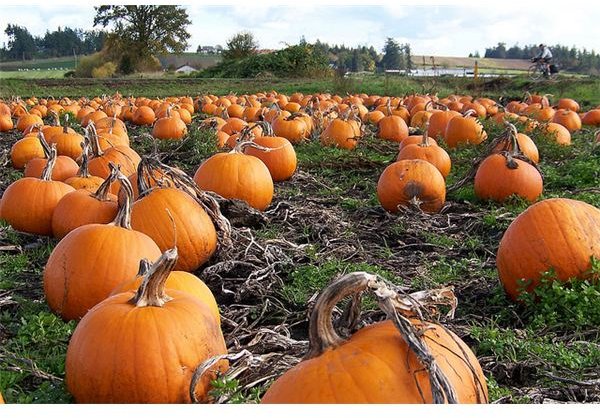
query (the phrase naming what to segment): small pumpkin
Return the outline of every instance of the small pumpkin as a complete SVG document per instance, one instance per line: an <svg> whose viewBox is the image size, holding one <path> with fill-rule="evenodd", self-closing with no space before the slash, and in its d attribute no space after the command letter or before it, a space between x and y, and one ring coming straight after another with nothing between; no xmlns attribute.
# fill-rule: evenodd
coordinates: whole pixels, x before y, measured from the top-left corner
<svg viewBox="0 0 600 418"><path fill-rule="evenodd" d="M70 186L59 181L55 181L51 178L56 159L56 150L53 145L50 150L50 154L40 178L28 177L21 178L7 187L0 201L0 212L2 216L15 230L40 235L52 236L52 217L55 209L60 200L67 194L75 190Z"/></svg>
<svg viewBox="0 0 600 418"><path fill-rule="evenodd" d="M86 189L86 188L79 189L64 196L58 203L53 213L52 220L52 229L54 237L61 239L71 231L82 225L95 224L107 224L114 220L118 212L117 197L109 192L111 184L116 178L116 171L114 168L112 174L95 190Z"/></svg>
<svg viewBox="0 0 600 418"><path fill-rule="evenodd" d="M227 353L225 342L218 323L210 307L196 297L180 291L165 288L165 283L177 259L177 249L171 249L160 256L145 275L137 292L124 292L104 300L87 313L76 327L67 350L65 367L67 388L78 403L190 403L190 387L193 373L198 365L211 357ZM207 399L211 381L217 370L224 371L227 367L227 362L219 362L196 387L195 396L201 399Z"/></svg>
<svg viewBox="0 0 600 418"><path fill-rule="evenodd" d="M166 116L162 117L155 122L152 131L152 136L162 140L179 140L183 138L187 135L187 127L183 120L178 116L173 116L170 106L166 111Z"/></svg>
<svg viewBox="0 0 600 418"><path fill-rule="evenodd" d="M399 206L415 205L425 212L439 212L445 203L446 187L444 178L438 169L429 162L422 160L402 160L393 163L385 169L378 180L377 189L377 196L382 206L388 211L394 213L399 212Z"/></svg>
<svg viewBox="0 0 600 418"><path fill-rule="evenodd" d="M554 115L551 122L557 123L563 126L571 133L580 130L582 126L582 122L577 112L570 110L558 110Z"/></svg>
<svg viewBox="0 0 600 418"><path fill-rule="evenodd" d="M352 125L351 121L340 118L336 118L328 124L321 134L321 143L326 146L333 146L339 148L351 150L357 147L358 139L361 135L360 130L356 125Z"/></svg>
<svg viewBox="0 0 600 418"><path fill-rule="evenodd" d="M284 181L290 179L296 171L297 163L297 157L293 145L286 138L274 136L269 124L263 121L263 130L266 134L254 138L252 142L268 150L264 150L257 147L249 146L244 149L244 153L259 158L267 167L274 182Z"/></svg>
<svg viewBox="0 0 600 418"><path fill-rule="evenodd" d="M77 190L82 189L88 190L92 192L96 191L105 180L100 177L91 175L88 168L90 147L88 143L83 142L81 143L82 151L81 164L76 176L70 177L63 181Z"/></svg>
<svg viewBox="0 0 600 418"><path fill-rule="evenodd" d="M450 148L455 148L462 144L472 144L477 145L484 141L487 137L487 134L478 120L470 116L468 111L464 116L458 116L454 117L448 122L444 138Z"/></svg>
<svg viewBox="0 0 600 418"><path fill-rule="evenodd" d="M300 116L299 114L292 114L287 117L281 115L274 119L272 123L272 128L274 135L286 138L288 140L293 144L298 144L308 137L309 133L309 128L304 120Z"/></svg>
<svg viewBox="0 0 600 418"><path fill-rule="evenodd" d="M396 142L400 142L409 136L409 132L408 127L405 121L402 117L395 115L388 115L381 119L378 124L378 128L377 137L379 138Z"/></svg>
<svg viewBox="0 0 600 418"><path fill-rule="evenodd" d="M431 143L428 134L427 124L426 124L422 138L422 142L418 144L409 144L401 148L397 157L397 161L406 160L418 159L427 161L434 165L440 172L445 179L451 171L451 160L448 154L445 150L434 143Z"/></svg>

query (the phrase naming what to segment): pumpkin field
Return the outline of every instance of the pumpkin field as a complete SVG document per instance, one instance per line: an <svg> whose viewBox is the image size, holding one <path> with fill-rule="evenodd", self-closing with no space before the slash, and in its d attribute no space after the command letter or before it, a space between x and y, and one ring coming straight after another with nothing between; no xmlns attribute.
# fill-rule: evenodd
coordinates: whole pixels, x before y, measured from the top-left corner
<svg viewBox="0 0 600 418"><path fill-rule="evenodd" d="M113 86L40 85L12 85L17 93L0 98L0 403L600 403L600 84L576 80L533 84L521 80L403 85L378 85L340 79L335 86L297 81L269 86L269 82L161 87L157 80Z"/></svg>

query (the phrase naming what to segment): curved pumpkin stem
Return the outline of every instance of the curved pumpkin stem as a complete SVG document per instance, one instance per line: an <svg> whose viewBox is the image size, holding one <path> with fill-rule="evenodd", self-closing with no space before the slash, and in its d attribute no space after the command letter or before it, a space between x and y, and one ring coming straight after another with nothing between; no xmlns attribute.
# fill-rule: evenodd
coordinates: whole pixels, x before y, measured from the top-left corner
<svg viewBox="0 0 600 418"><path fill-rule="evenodd" d="M122 203L114 220L111 224L117 226L128 229L131 229L131 210L133 202L133 190L130 182L127 177L122 174L117 166L110 161L109 165L111 169L111 175L113 169L116 169L116 178L121 184L121 190L124 190L125 194L125 198Z"/></svg>
<svg viewBox="0 0 600 418"><path fill-rule="evenodd" d="M423 128L423 134L422 141L419 145L423 147L430 147L431 145L430 141L429 140L428 130L429 126L429 121L426 121Z"/></svg>
<svg viewBox="0 0 600 418"><path fill-rule="evenodd" d="M155 307L161 307L166 303L173 299L165 293L165 283L170 273L173 269L177 261L178 253L176 246L165 251L155 262L151 264L149 269L143 275L143 280L134 297L129 302L135 305L139 308L148 306ZM145 267L140 262L140 270Z"/></svg>
<svg viewBox="0 0 600 418"><path fill-rule="evenodd" d="M49 159L51 151L50 145L49 145L45 139L45 135L43 133L41 129L40 129L38 133L38 140L39 140L43 150L46 159Z"/></svg>
<svg viewBox="0 0 600 418"><path fill-rule="evenodd" d="M52 172L54 168L56 162L57 156L56 145L52 143L49 153L47 157L48 159L45 167L41 175L41 179L45 181L51 181Z"/></svg>
<svg viewBox="0 0 600 418"><path fill-rule="evenodd" d="M117 178L119 171L118 166L111 163L110 168L111 166L111 172L108 177L104 180L93 195L97 199L101 201L108 201L108 195L112 184ZM89 173L88 176L89 178Z"/></svg>
<svg viewBox="0 0 600 418"><path fill-rule="evenodd" d="M466 118L470 116L476 115L477 113L474 109L470 109L464 113L463 116L464 117Z"/></svg>
<svg viewBox="0 0 600 418"><path fill-rule="evenodd" d="M85 133L84 138L86 138L89 143L91 147L92 156L97 157L102 156L104 153L101 148L99 143L99 139L95 125L93 121L90 121L85 129Z"/></svg>
<svg viewBox="0 0 600 418"><path fill-rule="evenodd" d="M456 305L456 299L451 289L447 288L414 293L410 295L400 294L399 290L378 276L364 272L350 273L331 283L322 291L317 300L310 318L309 335L310 348L306 358L312 358L320 355L325 351L341 344L345 341L336 331L333 326L332 317L333 310L337 303L346 297L352 296L353 300L350 312L351 322L356 322L360 313L360 296L362 292L369 291L377 300L379 306L393 322L411 351L415 354L428 372L431 385L433 403L458 403L455 391L433 357L420 332L408 318L421 315L421 311L427 309L435 311L437 306L443 305L452 307L449 315L453 315Z"/></svg>
<svg viewBox="0 0 600 418"><path fill-rule="evenodd" d="M89 167L89 159L90 145L86 141L80 142L81 148L82 146L81 164L77 174L79 177L86 178L90 178Z"/></svg>

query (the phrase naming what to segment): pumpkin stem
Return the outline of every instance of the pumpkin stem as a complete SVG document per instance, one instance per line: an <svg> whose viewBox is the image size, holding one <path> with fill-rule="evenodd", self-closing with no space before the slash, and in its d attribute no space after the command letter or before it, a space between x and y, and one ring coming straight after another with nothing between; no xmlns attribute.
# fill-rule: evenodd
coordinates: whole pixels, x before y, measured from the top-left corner
<svg viewBox="0 0 600 418"><path fill-rule="evenodd" d="M143 280L134 297L129 302L139 307L148 307L146 306L161 307L173 298L165 294L165 283L170 273L173 269L177 261L178 253L176 246L165 251L155 262L151 264L148 270L143 275ZM148 266L142 266L143 260L140 264L140 271Z"/></svg>
<svg viewBox="0 0 600 418"><path fill-rule="evenodd" d="M85 129L85 138L89 141L91 148L93 157L98 157L104 154L101 148L99 143L99 139L95 125L93 121L90 121Z"/></svg>
<svg viewBox="0 0 600 418"><path fill-rule="evenodd" d="M41 179L46 181L50 181L52 180L51 176L56 162L57 156L56 145L52 144L50 148L49 153L47 157L48 159L45 167L41 175Z"/></svg>
<svg viewBox="0 0 600 418"><path fill-rule="evenodd" d="M263 136L270 136L268 137L274 136L272 126L269 122L262 120L256 122L256 125L260 126L263 132Z"/></svg>
<svg viewBox="0 0 600 418"><path fill-rule="evenodd" d="M42 147L44 154L46 159L48 159L50 155L50 147L46 140L45 141L45 136L42 131L41 128L38 132L38 138Z"/></svg>
<svg viewBox="0 0 600 418"><path fill-rule="evenodd" d="M121 184L121 190L124 190L125 194L125 198L122 203L115 218L111 224L117 226L128 229L131 229L131 211L133 200L133 190L130 182L126 176L121 173L118 166L110 162L109 165L111 169L111 176L113 168L117 170L116 178Z"/></svg>
<svg viewBox="0 0 600 418"><path fill-rule="evenodd" d="M111 186L114 181L116 181L119 170L118 166L111 163L110 164L111 171L109 175L101 184L96 191L93 196L97 199L101 201L108 201L108 195Z"/></svg>
<svg viewBox="0 0 600 418"><path fill-rule="evenodd" d="M429 121L426 121L423 128L424 129L423 132L422 141L420 145L420 146L424 147L428 147L432 145L431 144L429 140L428 130L429 126Z"/></svg>
<svg viewBox="0 0 600 418"><path fill-rule="evenodd" d="M89 160L90 144L83 140L80 144L82 148L82 154L81 156L82 162L77 174L79 177L86 178L90 178L89 167Z"/></svg>
<svg viewBox="0 0 600 418"><path fill-rule="evenodd" d="M50 112L54 120L54 126L60 126L60 120L59 116L57 112L53 110L48 111Z"/></svg>
<svg viewBox="0 0 600 418"><path fill-rule="evenodd" d="M380 308L395 325L404 340L428 372L431 385L433 403L458 403L455 391L433 357L422 335L422 329L412 323L409 318L417 316L421 319L423 311L428 310L432 313L437 312L437 306L451 306L449 315L453 315L456 308L456 299L451 289L447 288L417 292L409 295L404 294L396 287L387 283L384 279L379 276L363 272L352 272L332 282L322 291L317 300L310 318L309 329L309 351L306 357L308 359L319 356L325 351L337 347L345 341L336 331L333 326L332 317L333 310L337 303L346 297L353 296L350 312L351 322L356 322L360 313L360 296L362 292L367 291L376 298Z"/></svg>
<svg viewBox="0 0 600 418"><path fill-rule="evenodd" d="M474 109L470 109L464 113L463 117L466 117L464 118L477 114L477 113Z"/></svg>

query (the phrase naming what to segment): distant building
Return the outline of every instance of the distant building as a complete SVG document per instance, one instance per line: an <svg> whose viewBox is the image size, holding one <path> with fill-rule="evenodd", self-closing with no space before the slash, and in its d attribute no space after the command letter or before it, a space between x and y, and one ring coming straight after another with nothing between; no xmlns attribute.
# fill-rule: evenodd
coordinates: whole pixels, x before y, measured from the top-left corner
<svg viewBox="0 0 600 418"><path fill-rule="evenodd" d="M187 64L186 64L179 67L175 70L176 73L180 73L189 74L195 71L197 71L197 69Z"/></svg>

